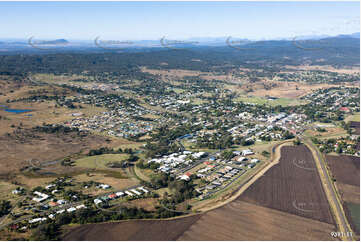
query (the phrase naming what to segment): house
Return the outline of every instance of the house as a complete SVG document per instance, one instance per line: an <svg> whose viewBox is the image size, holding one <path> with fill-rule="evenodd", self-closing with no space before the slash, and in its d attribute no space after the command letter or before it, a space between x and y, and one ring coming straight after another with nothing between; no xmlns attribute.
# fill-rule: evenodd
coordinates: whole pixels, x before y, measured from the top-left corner
<svg viewBox="0 0 361 242"><path fill-rule="evenodd" d="M76 209L80 209L85 208L87 207L83 204L76 206Z"/></svg>
<svg viewBox="0 0 361 242"><path fill-rule="evenodd" d="M50 189L53 187L55 187L55 185L54 184L50 184L46 186L45 189L49 190Z"/></svg>
<svg viewBox="0 0 361 242"><path fill-rule="evenodd" d="M76 211L76 208L74 207L70 207L72 208L69 208L65 211L69 212L73 212Z"/></svg>
<svg viewBox="0 0 361 242"><path fill-rule="evenodd" d="M259 160L255 158L256 159L253 159L249 162L254 163L258 163L259 161Z"/></svg>
<svg viewBox="0 0 361 242"><path fill-rule="evenodd" d="M117 196L114 192L113 194L109 194L108 197L111 199L115 199Z"/></svg>
<svg viewBox="0 0 361 242"><path fill-rule="evenodd" d="M238 156L242 153L239 151L233 151L233 155L234 153L237 157Z"/></svg>
<svg viewBox="0 0 361 242"><path fill-rule="evenodd" d="M214 181L210 184L217 186L221 186L222 184L221 183L217 181Z"/></svg>
<svg viewBox="0 0 361 242"><path fill-rule="evenodd" d="M117 192L115 193L117 197L121 197L124 196L124 192Z"/></svg>
<svg viewBox="0 0 361 242"><path fill-rule="evenodd" d="M213 185L207 185L205 188L208 190L212 190L216 187Z"/></svg>
<svg viewBox="0 0 361 242"><path fill-rule="evenodd" d="M66 203L66 201L61 199L56 201L58 202L57 203L61 205Z"/></svg>
<svg viewBox="0 0 361 242"><path fill-rule="evenodd" d="M20 189L16 189L12 191L12 194L16 195L21 193L23 191Z"/></svg>
<svg viewBox="0 0 361 242"><path fill-rule="evenodd" d="M138 191L134 189L131 189L130 191L139 196L142 194Z"/></svg>
<svg viewBox="0 0 361 242"><path fill-rule="evenodd" d="M61 214L65 212L65 210L63 209L61 210L59 210L55 213L60 214Z"/></svg>
<svg viewBox="0 0 361 242"><path fill-rule="evenodd" d="M97 206L97 204L102 203L102 200L98 199L94 199L94 202Z"/></svg>
<svg viewBox="0 0 361 242"><path fill-rule="evenodd" d="M36 219L32 219L27 222L32 223L36 223L41 221L45 221L48 219L46 218L34 218Z"/></svg>
<svg viewBox="0 0 361 242"><path fill-rule="evenodd" d="M191 178L187 175L185 174L179 177L180 180L189 181L190 179Z"/></svg>
<svg viewBox="0 0 361 242"><path fill-rule="evenodd" d="M243 150L242 153L243 156L252 155L255 153L253 152L249 149L245 149L247 150Z"/></svg>
<svg viewBox="0 0 361 242"><path fill-rule="evenodd" d="M138 189L143 191L144 193L148 193L149 191L143 187L139 187Z"/></svg>
<svg viewBox="0 0 361 242"><path fill-rule="evenodd" d="M248 168L253 168L255 165L255 163L251 163L253 164L250 164L249 163Z"/></svg>
<svg viewBox="0 0 361 242"><path fill-rule="evenodd" d="M59 205L57 202L51 201L49 202L49 206L53 207Z"/></svg>
<svg viewBox="0 0 361 242"><path fill-rule="evenodd" d="M33 193L39 197L34 197L33 200L37 202L41 202L47 199L48 199L49 195L42 193L41 193L37 191L36 191Z"/></svg>
<svg viewBox="0 0 361 242"><path fill-rule="evenodd" d="M128 191L125 191L125 195L126 194L129 196L133 196L134 194Z"/></svg>
<svg viewBox="0 0 361 242"><path fill-rule="evenodd" d="M238 158L237 161L240 162L246 161L247 159L248 158L242 156Z"/></svg>
<svg viewBox="0 0 361 242"><path fill-rule="evenodd" d="M104 189L108 189L111 187L109 185L105 184L100 184L96 187Z"/></svg>
<svg viewBox="0 0 361 242"><path fill-rule="evenodd" d="M59 190L55 190L57 189L54 190L50 193L54 194L59 192Z"/></svg>

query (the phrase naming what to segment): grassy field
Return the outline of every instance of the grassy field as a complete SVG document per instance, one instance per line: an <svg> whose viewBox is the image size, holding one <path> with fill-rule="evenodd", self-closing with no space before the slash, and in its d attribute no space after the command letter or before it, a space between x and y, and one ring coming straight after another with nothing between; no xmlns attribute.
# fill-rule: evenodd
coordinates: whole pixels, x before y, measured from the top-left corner
<svg viewBox="0 0 361 242"><path fill-rule="evenodd" d="M346 203L347 206L350 211L353 222L356 226L356 227L360 228L360 204L350 203Z"/></svg>
<svg viewBox="0 0 361 242"><path fill-rule="evenodd" d="M284 98L279 98L275 100L268 100L267 98L259 97L251 96L253 97L240 97L236 99L236 101L240 101L248 103L252 103L261 105L266 104L266 105L275 106L280 105L282 106L299 105L305 102L303 101L298 99Z"/></svg>
<svg viewBox="0 0 361 242"><path fill-rule="evenodd" d="M353 121L358 122L360 122L360 114L359 112L357 113L353 114L355 115L348 116L345 120L345 122Z"/></svg>
<svg viewBox="0 0 361 242"><path fill-rule="evenodd" d="M91 168L98 168L102 169L107 168L106 165L108 163L113 162L117 162L122 161L127 159L129 155L125 154L102 154L104 155L90 156L86 157L76 160L76 165L80 167Z"/></svg>

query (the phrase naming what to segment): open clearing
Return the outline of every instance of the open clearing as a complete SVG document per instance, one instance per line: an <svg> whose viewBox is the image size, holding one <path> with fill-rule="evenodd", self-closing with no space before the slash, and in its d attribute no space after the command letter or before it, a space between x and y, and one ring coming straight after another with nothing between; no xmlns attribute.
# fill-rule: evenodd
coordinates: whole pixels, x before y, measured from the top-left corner
<svg viewBox="0 0 361 242"><path fill-rule="evenodd" d="M237 98L238 101L242 101L248 103L261 104L259 105L267 104L265 105L275 106L279 105L284 106L288 106L304 104L306 103L305 101L297 99L285 98L279 98L274 100L270 100L264 97L251 96L249 97L241 97Z"/></svg>
<svg viewBox="0 0 361 242"><path fill-rule="evenodd" d="M327 199L322 187L320 178L312 154L308 148L302 144L298 146L286 146L281 148L281 158L279 163L273 167L262 177L253 184L240 198L244 201L262 206L279 210L301 216L332 224L334 223Z"/></svg>
<svg viewBox="0 0 361 242"><path fill-rule="evenodd" d="M87 150L93 148L98 148L107 142L105 137L88 134L87 136L83 137L79 136L76 132L72 132L65 134L50 134L36 131L32 129L23 129L9 135L0 135L0 159L1 161L0 174L6 174L12 172L18 172L20 168L31 165L28 161L32 159L38 161L34 163L48 161L52 161L63 158L69 155Z"/></svg>
<svg viewBox="0 0 361 242"><path fill-rule="evenodd" d="M86 157L76 160L76 165L81 167L90 168L96 168L109 169L106 165L107 163L114 162L120 162L127 159L130 156L126 154L105 154L101 155L91 156Z"/></svg>

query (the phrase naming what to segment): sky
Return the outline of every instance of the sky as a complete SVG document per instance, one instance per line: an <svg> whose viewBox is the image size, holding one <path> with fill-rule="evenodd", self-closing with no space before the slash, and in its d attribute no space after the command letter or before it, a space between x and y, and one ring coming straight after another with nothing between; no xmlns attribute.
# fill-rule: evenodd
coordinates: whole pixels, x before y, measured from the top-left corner
<svg viewBox="0 0 361 242"><path fill-rule="evenodd" d="M122 40L158 40L164 36L168 39L185 39L197 37L220 37L231 36L235 38L262 39L272 39L308 35L333 35L359 32L360 27L359 2L0 2L0 38L17 38L24 39L34 36L38 39L56 39L63 38L69 40L90 40L99 36L103 39Z"/></svg>

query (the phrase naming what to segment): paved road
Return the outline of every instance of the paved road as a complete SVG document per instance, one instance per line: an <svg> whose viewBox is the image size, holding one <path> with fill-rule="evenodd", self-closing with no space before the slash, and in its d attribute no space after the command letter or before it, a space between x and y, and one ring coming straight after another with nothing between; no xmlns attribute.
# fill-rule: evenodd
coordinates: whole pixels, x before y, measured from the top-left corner
<svg viewBox="0 0 361 242"><path fill-rule="evenodd" d="M328 191L325 191L326 195L329 194L329 200L333 205L333 206L330 204L334 211L336 219L336 221L341 230L336 232L342 232L345 234L344 235L352 231L350 227L343 211L342 206L337 198L337 195L330 178L327 172L327 169L325 163L318 150L309 140L302 137L300 137L310 148L314 150L314 152L312 152L316 154L315 160L317 164L318 163L322 170L318 169L325 188ZM342 237L343 240L349 240L352 238L343 236Z"/></svg>

